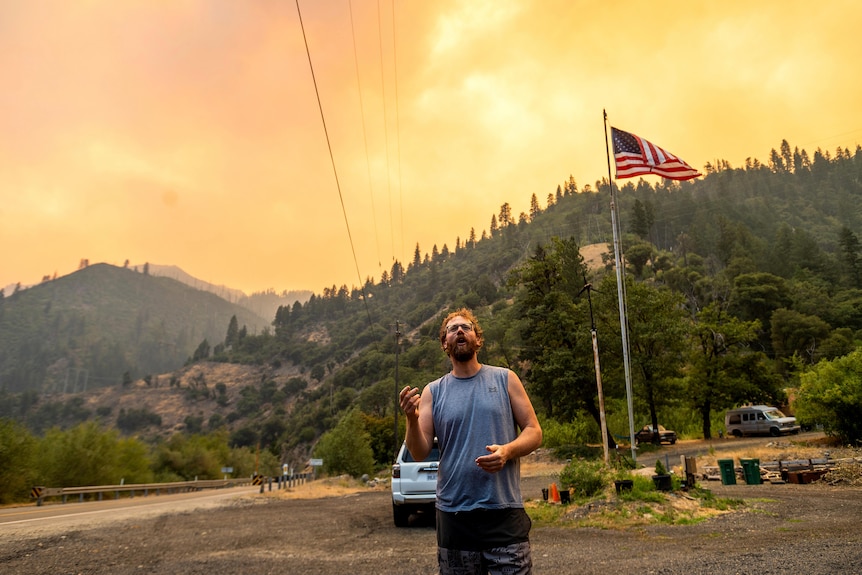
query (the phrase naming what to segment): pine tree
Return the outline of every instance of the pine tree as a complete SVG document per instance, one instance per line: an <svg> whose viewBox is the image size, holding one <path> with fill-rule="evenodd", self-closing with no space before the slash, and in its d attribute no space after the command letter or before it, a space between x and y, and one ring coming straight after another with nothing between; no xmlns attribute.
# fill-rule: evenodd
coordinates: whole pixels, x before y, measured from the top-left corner
<svg viewBox="0 0 862 575"><path fill-rule="evenodd" d="M501 229L505 228L514 223L512 215L510 203L503 203L500 209L498 224Z"/></svg>
<svg viewBox="0 0 862 575"><path fill-rule="evenodd" d="M534 192L531 197L530 206L529 218L531 222L541 213L541 209L538 202L537 197Z"/></svg>
<svg viewBox="0 0 862 575"><path fill-rule="evenodd" d="M862 288L862 257L859 256L861 251L859 238L851 230L845 226L839 231L839 244L842 250L841 257L851 281L853 287Z"/></svg>
<svg viewBox="0 0 862 575"><path fill-rule="evenodd" d="M226 336L224 341L225 347L231 348L235 346L238 342L238 335L239 331L238 322L236 315L233 315L230 320Z"/></svg>
<svg viewBox="0 0 862 575"><path fill-rule="evenodd" d="M418 269L421 264L421 256L420 247L418 241L415 248L413 260L408 269L409 270L414 269Z"/></svg>

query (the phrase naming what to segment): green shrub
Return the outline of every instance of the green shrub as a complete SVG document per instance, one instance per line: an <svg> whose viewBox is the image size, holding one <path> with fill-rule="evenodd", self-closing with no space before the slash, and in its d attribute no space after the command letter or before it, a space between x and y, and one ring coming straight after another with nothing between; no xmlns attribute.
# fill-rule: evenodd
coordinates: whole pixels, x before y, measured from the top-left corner
<svg viewBox="0 0 862 575"><path fill-rule="evenodd" d="M858 408L862 401L862 350L858 350L828 362L824 360L800 375L800 384L795 403L796 415L803 424L812 425L821 424L828 435L838 437L841 442L854 445L862 441L862 427L858 415Z"/></svg>
<svg viewBox="0 0 862 575"><path fill-rule="evenodd" d="M323 435L314 450L315 457L323 459L323 472L328 475L348 474L354 477L359 477L364 474L373 472L374 464L374 455L370 443L370 436L364 428L364 423L362 415L357 409L353 409L344 415L335 428Z"/></svg>
<svg viewBox="0 0 862 575"><path fill-rule="evenodd" d="M631 491L623 492L620 497L623 501L635 501L657 503L661 503L665 501L665 497L663 493L656 490L654 483L650 478L639 475L629 476L633 481L633 487Z"/></svg>
<svg viewBox="0 0 862 575"><path fill-rule="evenodd" d="M139 408L134 408L127 409L121 408L117 418L117 426L120 431L129 434L151 426L161 426L162 422L161 416L145 407Z"/></svg>
<svg viewBox="0 0 862 575"><path fill-rule="evenodd" d="M555 456L560 459L567 460L571 459L596 460L603 458L603 448L579 444L568 444L557 447L552 450Z"/></svg>
<svg viewBox="0 0 862 575"><path fill-rule="evenodd" d="M122 479L127 483L142 483L151 480L149 448L136 438L121 439L115 430L102 431L95 422L91 421L66 430L52 428L39 441L35 453L34 465L38 475L35 480L40 484L52 487L63 487L118 484Z"/></svg>
<svg viewBox="0 0 862 575"><path fill-rule="evenodd" d="M24 427L11 420L0 419L0 475L0 504L4 504L26 500L29 494L29 490L34 484L34 457L37 441Z"/></svg>
<svg viewBox="0 0 862 575"><path fill-rule="evenodd" d="M593 439L589 421L585 418L578 418L575 422L561 423L552 419L541 418L541 422L543 433L543 446L551 449L574 445L587 443Z"/></svg>
<svg viewBox="0 0 862 575"><path fill-rule="evenodd" d="M217 479L223 476L221 469L229 458L230 450L228 445L227 432L213 432L206 435L179 433L175 434L155 447L153 468L158 478L178 477L187 481L195 479Z"/></svg>
<svg viewBox="0 0 862 575"><path fill-rule="evenodd" d="M560 480L561 484L564 489L571 488L574 496L584 498L591 497L601 492L609 482L606 469L601 461L593 461L573 460L560 472Z"/></svg>

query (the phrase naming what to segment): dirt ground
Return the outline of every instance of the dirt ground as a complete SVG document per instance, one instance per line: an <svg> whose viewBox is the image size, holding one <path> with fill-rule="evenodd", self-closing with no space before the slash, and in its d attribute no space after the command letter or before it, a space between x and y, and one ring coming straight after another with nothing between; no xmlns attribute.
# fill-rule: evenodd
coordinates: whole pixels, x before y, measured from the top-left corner
<svg viewBox="0 0 862 575"><path fill-rule="evenodd" d="M209 510L192 512L166 512L158 516L37 532L5 529L0 540L0 573L53 574L187 574L232 575L237 573L342 575L427 574L437 573L433 520L414 514L409 528L394 527L388 486L356 488L336 481L316 482L293 490L268 492L230 500ZM532 532L534 573L687 575L804 573L808 575L862 573L862 487L778 484L724 486L712 481L705 486L718 497L744 500L739 509L689 525L643 525L621 529L575 528L571 522L535 526ZM522 488L526 499L537 500L559 466L536 463L525 466Z"/></svg>

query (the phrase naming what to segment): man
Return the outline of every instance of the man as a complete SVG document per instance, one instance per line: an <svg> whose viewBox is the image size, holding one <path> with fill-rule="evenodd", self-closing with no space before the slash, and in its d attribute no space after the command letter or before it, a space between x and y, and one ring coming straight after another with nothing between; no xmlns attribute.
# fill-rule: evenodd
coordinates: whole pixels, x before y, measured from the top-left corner
<svg viewBox="0 0 862 575"><path fill-rule="evenodd" d="M542 431L532 405L518 376L508 369L480 364L476 356L484 341L482 330L471 310L460 309L446 316L439 333L440 341L452 364L452 370L441 378L428 384L420 397L418 388L405 387L400 393L400 405L407 422L406 445L413 457L421 461L427 457L437 436L440 452L437 489L437 518L438 563L441 575L494 574L530 574L532 566L529 538L531 522L524 509L520 488L520 459L542 445Z"/></svg>

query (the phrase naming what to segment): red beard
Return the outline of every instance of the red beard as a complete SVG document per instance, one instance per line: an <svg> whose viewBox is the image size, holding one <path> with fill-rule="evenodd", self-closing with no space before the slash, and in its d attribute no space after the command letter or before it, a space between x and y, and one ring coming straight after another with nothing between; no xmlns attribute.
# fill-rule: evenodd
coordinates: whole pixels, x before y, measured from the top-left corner
<svg viewBox="0 0 862 575"><path fill-rule="evenodd" d="M456 340L452 345L450 349L450 355L455 361L464 362L471 360L478 350L478 348L475 343L466 338L463 340Z"/></svg>

